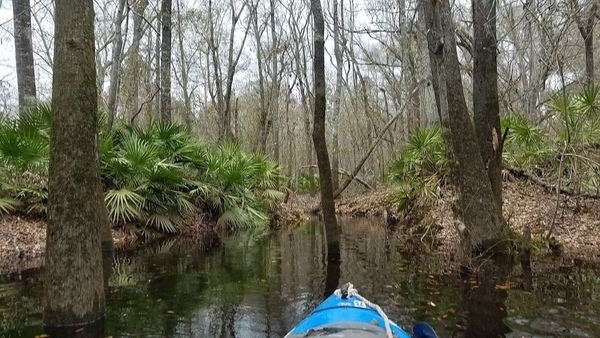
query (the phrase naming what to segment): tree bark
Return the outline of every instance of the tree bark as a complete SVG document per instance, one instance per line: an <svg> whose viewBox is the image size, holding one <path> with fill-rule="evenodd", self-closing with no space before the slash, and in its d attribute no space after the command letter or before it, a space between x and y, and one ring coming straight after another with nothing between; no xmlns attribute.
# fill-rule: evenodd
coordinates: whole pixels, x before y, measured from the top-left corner
<svg viewBox="0 0 600 338"><path fill-rule="evenodd" d="M280 82L278 62L278 47L279 49L275 16L275 0L270 0L271 11L270 13L272 48L272 65L271 69L272 73L271 102L271 112L273 120L274 160L278 163L280 160L280 139L279 141L280 123L279 101L280 93Z"/></svg>
<svg viewBox="0 0 600 338"><path fill-rule="evenodd" d="M326 92L324 46L324 20L320 0L311 0L311 10L314 22L314 61L313 65L314 77L314 86L315 100L314 109L313 142L317 156L317 161L320 180L321 202L325 227L328 250L328 261L335 261L340 259L339 243L340 233L335 212L335 205L333 195L332 176L325 135L326 97Z"/></svg>
<svg viewBox="0 0 600 338"><path fill-rule="evenodd" d="M256 52L259 92L259 133L257 145L254 150L266 155L266 148L269 131L268 122L268 112L266 104L263 63L264 62L261 38L266 28L266 25L259 26L258 21L258 3L252 5L252 20L253 28L256 44Z"/></svg>
<svg viewBox="0 0 600 338"><path fill-rule="evenodd" d="M136 1L133 10L133 36L131 45L129 49L128 64L130 80L128 81L129 85L126 89L128 91L127 110L128 119L130 119L138 112L139 106L139 86L141 79L142 73L140 69L142 66L142 57L140 54L140 42L144 34L144 27L143 23L144 15L148 2L147 0Z"/></svg>
<svg viewBox="0 0 600 338"><path fill-rule="evenodd" d="M124 12L126 0L120 0L114 23L114 33L112 55L112 63L111 67L109 91L108 104L108 125L110 129L113 126L117 111L117 98L119 83L120 82L121 58L123 46L122 23L124 19Z"/></svg>
<svg viewBox="0 0 600 338"><path fill-rule="evenodd" d="M502 165L502 148L499 111L496 30L496 0L472 0L473 24L474 29L473 68L473 99L474 121L481 156L487 169L488 177L498 206L502 209L502 179L501 175Z"/></svg>
<svg viewBox="0 0 600 338"><path fill-rule="evenodd" d="M52 113L50 147L48 218L45 265L44 302L44 325L48 327L61 327L91 323L103 318L105 301L100 240L99 236L100 228L108 227L108 219L101 193L97 135L97 97L94 28L94 6L92 0L56 0L55 5L55 29L54 68L52 92Z"/></svg>
<svg viewBox="0 0 600 338"><path fill-rule="evenodd" d="M580 12L581 10L577 0L572 0L572 5L576 12L574 16L579 31L584 41L586 73L586 84L593 84L594 80L594 46L593 48L594 40L594 29L598 7L598 3L594 2L590 7L588 15L586 19L582 20Z"/></svg>
<svg viewBox="0 0 600 338"><path fill-rule="evenodd" d="M171 123L171 66L172 44L172 0L162 0L161 17L162 37L160 49L160 81L161 85L160 108L160 118L163 123Z"/></svg>
<svg viewBox="0 0 600 338"><path fill-rule="evenodd" d="M36 89L35 72L33 56L32 37L30 0L12 0L14 19L14 31L15 53L17 76L19 107L19 111L21 114L36 104Z"/></svg>
<svg viewBox="0 0 600 338"><path fill-rule="evenodd" d="M450 178L453 188L454 199L453 204L454 222L463 246L465 257L482 253L492 248L496 251L503 251L508 245L509 229L496 202L490 182L486 174L486 169L479 150L466 103L462 85L460 66L456 49L455 31L449 1L425 0L424 7L433 83L439 115L443 131L450 171Z"/></svg>
<svg viewBox="0 0 600 338"><path fill-rule="evenodd" d="M334 96L334 101L331 125L332 125L332 178L334 191L338 189L339 185L339 177L338 173L339 167L339 120L341 100L343 62L342 57L342 48L341 44L339 15L337 11L343 11L343 0L342 1L342 7L339 8L337 0L333 0L333 26L334 48L334 52L336 63L336 84Z"/></svg>
<svg viewBox="0 0 600 338"><path fill-rule="evenodd" d="M179 49L180 70L181 74L180 79L180 84L184 102L185 110L183 113L183 119L188 130L193 130L194 115L192 109L192 93L190 93L189 85L190 69L190 63L186 54L183 32L181 9L180 0L176 0L177 12L177 33ZM191 60L195 53L192 53Z"/></svg>
<svg viewBox="0 0 600 338"><path fill-rule="evenodd" d="M220 140L232 140L234 137L231 124L232 111L231 104L233 93L233 83L238 63L242 53L249 30L249 25L247 26L239 49L236 54L234 50L234 46L235 28L247 4L246 2L243 3L239 11L236 12L233 0L230 1L231 17L231 28L229 37L228 58L228 63L226 85L224 97L224 110L220 112L221 124Z"/></svg>

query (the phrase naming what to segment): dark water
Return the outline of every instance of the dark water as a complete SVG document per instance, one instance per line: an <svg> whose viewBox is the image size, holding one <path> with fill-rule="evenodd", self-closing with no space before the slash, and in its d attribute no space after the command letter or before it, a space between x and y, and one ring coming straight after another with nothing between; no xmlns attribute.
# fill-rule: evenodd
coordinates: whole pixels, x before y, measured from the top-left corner
<svg viewBox="0 0 600 338"><path fill-rule="evenodd" d="M298 228L269 236L249 233L225 239L219 249L206 253L199 249L172 241L130 252L118 252L107 297L107 311L104 336L116 337L281 337L316 306L323 298L326 276L322 229L318 223L308 223ZM520 267L504 272L494 268L474 276L442 273L444 268L437 263L415 260L401 245L388 237L375 220L355 219L342 221L341 263L340 282L351 281L362 295L381 305L388 315L402 326L408 328L417 321L429 321L443 337L600 337L600 278L598 272L587 270L572 270L565 274L534 276L531 281L532 292L524 291ZM22 280L0 284L0 337L35 337L42 334L41 283L39 272L23 274Z"/></svg>

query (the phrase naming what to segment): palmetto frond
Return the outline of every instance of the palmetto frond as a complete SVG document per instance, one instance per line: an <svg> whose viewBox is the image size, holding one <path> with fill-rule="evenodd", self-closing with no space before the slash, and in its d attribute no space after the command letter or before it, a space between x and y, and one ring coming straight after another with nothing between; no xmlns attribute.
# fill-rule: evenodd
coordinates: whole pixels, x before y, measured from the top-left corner
<svg viewBox="0 0 600 338"><path fill-rule="evenodd" d="M105 195L105 202L108 210L109 216L113 223L126 222L140 218L142 213L142 208L144 201L143 197L135 192L124 188L116 190L109 190Z"/></svg>
<svg viewBox="0 0 600 338"><path fill-rule="evenodd" d="M163 233L173 233L177 232L177 228L176 223L179 220L176 215L167 215L156 213L154 213L147 216L145 223L145 225L155 229Z"/></svg>
<svg viewBox="0 0 600 338"><path fill-rule="evenodd" d="M513 165L524 167L535 165L545 161L547 157L551 154L552 150L548 143L548 132L542 128L529 123L522 115L509 115L501 117L501 127L509 129L505 142L503 155L506 160Z"/></svg>
<svg viewBox="0 0 600 338"><path fill-rule="evenodd" d="M400 151L398 158L391 169L390 176L394 181L401 181L410 179L412 177L428 177L432 175L443 175L446 169L446 162L445 147L441 127L436 125L423 129L419 129L413 132L406 143Z"/></svg>
<svg viewBox="0 0 600 338"><path fill-rule="evenodd" d="M223 229L227 227L232 228L241 228L243 224L244 226L246 215L241 207L233 207L222 213L217 222L217 226Z"/></svg>
<svg viewBox="0 0 600 338"><path fill-rule="evenodd" d="M262 199L269 204L270 208L271 207L276 203L280 202L284 199L285 195L285 193L281 191L273 189L266 189L259 194Z"/></svg>
<svg viewBox="0 0 600 338"><path fill-rule="evenodd" d="M19 200L11 198L4 198L0 197L0 216L2 216L11 212L15 210L16 207L21 205L22 204Z"/></svg>

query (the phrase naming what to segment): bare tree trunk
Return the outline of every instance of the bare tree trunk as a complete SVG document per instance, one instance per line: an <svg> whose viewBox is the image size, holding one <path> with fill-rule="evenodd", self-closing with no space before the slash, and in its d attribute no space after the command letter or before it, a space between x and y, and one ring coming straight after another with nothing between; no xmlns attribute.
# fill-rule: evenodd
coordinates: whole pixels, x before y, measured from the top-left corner
<svg viewBox="0 0 600 338"><path fill-rule="evenodd" d="M594 49L593 45L594 33L594 29L597 13L598 15L598 3L596 0L591 6L587 18L582 21L581 9L577 0L572 0L571 2L576 12L574 15L578 29L584 41L586 73L586 80L587 84L594 84Z"/></svg>
<svg viewBox="0 0 600 338"><path fill-rule="evenodd" d="M133 117L137 112L139 108L139 87L141 74L140 69L142 62L142 58L140 54L140 40L142 39L144 32L143 23L144 13L148 4L147 0L136 1L136 3L133 7L133 37L131 45L129 49L129 71L130 75L129 88L129 95L127 105L128 118Z"/></svg>
<svg viewBox="0 0 600 338"><path fill-rule="evenodd" d="M268 119L268 112L266 104L263 63L263 49L261 39L267 25L259 26L258 19L257 4L253 4L252 11L252 16L253 30L256 42L256 51L259 91L259 133L257 145L254 150L266 155L266 146L269 132Z"/></svg>
<svg viewBox="0 0 600 338"><path fill-rule="evenodd" d="M272 82L271 95L272 93L271 102L271 112L273 119L274 156L274 161L279 162L280 158L279 154L280 150L279 137L280 128L279 115L279 108L280 86L278 63L278 41L276 29L275 14L275 0L270 0L271 10L270 15L271 27L272 49Z"/></svg>
<svg viewBox="0 0 600 338"><path fill-rule="evenodd" d="M189 83L189 69L190 67L184 46L184 42L183 33L180 0L176 0L177 12L177 23L178 27L177 34L178 38L180 62L181 80L181 86L184 102L185 110L183 113L183 119L188 130L192 131L193 121L193 114L191 104L191 95L188 87Z"/></svg>
<svg viewBox="0 0 600 338"><path fill-rule="evenodd" d="M475 129L481 156L484 161L493 192L498 205L502 210L502 180L501 176L502 162L502 147L499 112L497 57L496 26L496 0L472 0L474 39L473 57L474 61L473 70L473 104Z"/></svg>
<svg viewBox="0 0 600 338"><path fill-rule="evenodd" d="M46 243L44 297L44 325L48 327L60 327L81 325L94 322L103 317L105 300L99 230L109 226L105 205L101 194L97 134L97 98L94 29L94 6L92 0L56 0L55 5L55 47L52 102L52 120L50 146L48 226Z"/></svg>
<svg viewBox="0 0 600 338"><path fill-rule="evenodd" d="M36 89L35 72L33 56L32 37L30 0L12 0L14 19L14 30L15 52L19 105L19 112L22 113L36 104Z"/></svg>
<svg viewBox="0 0 600 338"><path fill-rule="evenodd" d="M334 47L334 52L336 63L336 84L334 96L334 105L332 115L332 157L332 171L333 191L337 190L339 186L339 121L342 87L342 76L343 66L341 41L340 32L340 25L338 11L343 11L343 0L341 8L339 8L337 0L333 0L333 25Z"/></svg>
<svg viewBox="0 0 600 338"><path fill-rule="evenodd" d="M113 126L117 111L117 95L120 81L121 59L123 46L122 23L124 19L124 12L126 0L120 0L114 23L114 31L112 55L112 63L111 67L109 91L108 104L108 125L110 129Z"/></svg>
<svg viewBox="0 0 600 338"><path fill-rule="evenodd" d="M450 170L450 178L453 188L453 210L456 228L461 238L465 257L485 252L491 249L502 252L508 246L509 230L496 201L490 182L486 174L486 169L479 150L464 96L459 62L456 48L455 29L449 1L424 0L424 11L427 27L433 83L446 145L446 149Z"/></svg>
<svg viewBox="0 0 600 338"><path fill-rule="evenodd" d="M162 0L161 16L162 36L160 51L161 51L160 56L161 63L160 68L161 85L160 108L160 118L163 123L171 123L171 66L172 44L172 0Z"/></svg>
<svg viewBox="0 0 600 338"><path fill-rule="evenodd" d="M161 78L162 69L161 64L161 31L163 30L156 29L156 35L154 55L155 59L155 66L154 73L155 87L160 90L162 85ZM152 114L151 113L152 117L159 119L161 118L161 101L159 95L154 101L154 106ZM157 27L161 24L160 12L156 14Z"/></svg>
<svg viewBox="0 0 600 338"><path fill-rule="evenodd" d="M214 20L215 20L212 0L208 0L209 30L209 45L210 57L212 60L213 73L214 79L214 91L211 89L211 95L213 103L216 101L217 112L219 115L219 139L223 133L224 134L221 118L224 107L222 76L220 60L219 49L215 36ZM210 84L209 89L213 88Z"/></svg>
<svg viewBox="0 0 600 338"><path fill-rule="evenodd" d="M245 1L238 12L236 12L233 0L230 1L231 17L231 27L229 39L228 62L226 85L224 97L224 110L220 112L221 124L219 140L229 140L233 139L233 133L231 127L231 104L233 92L233 82L237 66L243 50L249 29L249 24L246 28L240 48L236 54L234 50L234 46L235 28L247 4Z"/></svg>
<svg viewBox="0 0 600 338"><path fill-rule="evenodd" d="M313 67L315 100L314 111L313 141L317 158L318 169L320 178L321 202L323 213L328 251L328 262L335 262L340 260L340 250L339 245L340 235L340 231L337 223L331 176L331 170L327 147L325 134L326 110L326 92L324 46L324 20L322 12L320 0L311 0L311 10L314 21L314 63Z"/></svg>

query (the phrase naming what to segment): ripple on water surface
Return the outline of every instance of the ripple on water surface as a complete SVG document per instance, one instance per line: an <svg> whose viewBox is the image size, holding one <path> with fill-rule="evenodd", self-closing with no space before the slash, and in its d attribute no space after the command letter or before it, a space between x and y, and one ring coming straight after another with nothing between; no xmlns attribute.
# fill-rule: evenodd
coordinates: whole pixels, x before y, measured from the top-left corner
<svg viewBox="0 0 600 338"><path fill-rule="evenodd" d="M174 241L164 242L159 246L142 248L132 252L118 252L114 261L107 300L105 335L113 337L281 337L323 300L327 271L323 231L319 222L309 222L295 229L282 231L270 236L243 234L223 240L221 247L209 253ZM363 219L342 219L341 263L338 284L351 281L363 296L381 305L388 315L407 330L417 321L429 321L442 337L600 337L600 278L596 272L589 270L571 271L567 274L533 275L532 292L523 292L520 268L516 267L491 281L480 275L441 275L430 270L431 262L415 260L405 247L379 226L377 220ZM4 279L0 286L0 337L34 337L42 333L42 288L40 272L25 272L20 279Z"/></svg>

